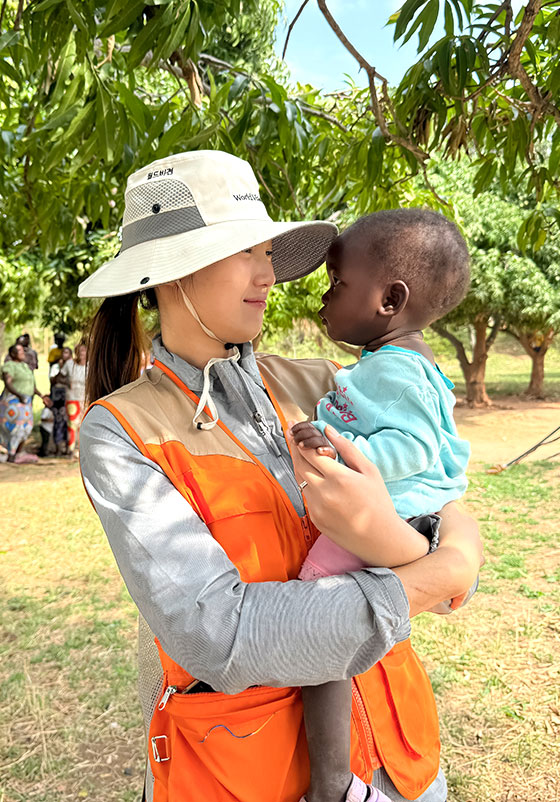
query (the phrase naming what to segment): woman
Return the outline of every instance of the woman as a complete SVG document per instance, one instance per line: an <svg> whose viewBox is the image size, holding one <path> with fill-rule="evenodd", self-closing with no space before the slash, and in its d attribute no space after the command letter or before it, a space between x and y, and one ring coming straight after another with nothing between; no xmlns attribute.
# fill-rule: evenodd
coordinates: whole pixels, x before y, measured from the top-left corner
<svg viewBox="0 0 560 802"><path fill-rule="evenodd" d="M68 456L75 456L79 446L79 431L84 412L87 353L87 346L83 343L79 343L74 350L74 359L67 360L61 369L61 374L66 381L66 399L65 403L68 431Z"/></svg>
<svg viewBox="0 0 560 802"><path fill-rule="evenodd" d="M38 395L42 399L44 404L48 406L50 402L47 396L43 396L36 387L33 373L27 364L24 348L20 343L10 347L9 352L10 361L5 362L2 366L2 379L5 386L0 399L0 434L2 441L8 453L7 461L13 463L37 461L35 456L22 454L24 443L31 433L33 426L33 419L32 400L34 395Z"/></svg>
<svg viewBox="0 0 560 802"><path fill-rule="evenodd" d="M382 525L390 537L416 538L419 534L397 517L375 468L355 460L351 444L335 444L350 466L325 466L312 455L294 454L298 480L286 442L287 420L307 417L332 379L335 367L321 360L291 361L269 356L255 360L250 343L260 329L271 284L307 274L320 265L336 230L327 223L272 223L261 201L250 165L226 153L202 151L169 157L136 172L128 180L121 252L80 286L81 297L107 296L94 321L88 352L88 400L111 394L91 407L82 424L80 457L85 486L105 528L123 577L141 613L139 656L140 691L149 742L146 797L150 801L298 802L309 779L299 686L355 676L352 767L360 787L345 798L374 800L376 791L364 784L372 781L392 799L445 800L445 781L439 769L439 741L434 700L424 703L429 682L409 643L409 616L470 587L478 568L480 545L471 523L453 509L444 514L440 549L397 572L376 568L315 582L292 581L317 533L308 516L301 489L309 490L310 514L328 535L329 525L356 531ZM158 307L162 334L153 341L155 364L137 380L145 344L138 320L138 299ZM348 509L360 509L360 515L348 521Z"/></svg>

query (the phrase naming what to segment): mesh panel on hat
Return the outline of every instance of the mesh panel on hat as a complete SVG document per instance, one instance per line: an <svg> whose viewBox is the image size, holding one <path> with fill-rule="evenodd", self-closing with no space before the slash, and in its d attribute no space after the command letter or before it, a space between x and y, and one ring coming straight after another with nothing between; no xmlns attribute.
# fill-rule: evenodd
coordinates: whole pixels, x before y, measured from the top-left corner
<svg viewBox="0 0 560 802"><path fill-rule="evenodd" d="M133 188L126 193L126 202L123 220L123 226L142 218L147 217L153 213L153 205L157 203L162 211L195 206L195 201L188 187L180 181L170 179L166 179L143 184Z"/></svg>
<svg viewBox="0 0 560 802"><path fill-rule="evenodd" d="M302 277L310 273L324 262L328 248L336 236L336 229L326 226L313 226L298 228L278 237L273 240L273 253L272 260L277 283Z"/></svg>

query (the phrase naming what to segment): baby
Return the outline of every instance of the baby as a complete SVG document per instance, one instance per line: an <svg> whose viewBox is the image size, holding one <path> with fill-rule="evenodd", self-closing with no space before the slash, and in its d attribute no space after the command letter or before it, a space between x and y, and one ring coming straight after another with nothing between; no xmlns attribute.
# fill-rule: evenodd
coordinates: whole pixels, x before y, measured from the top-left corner
<svg viewBox="0 0 560 802"><path fill-rule="evenodd" d="M318 449L321 454L337 457L334 449L323 433L327 423L352 442L380 469L398 514L406 520L436 512L465 493L469 445L458 437L453 418L453 385L440 371L421 331L459 304L469 287L469 258L466 245L456 226L443 216L424 209L403 209L374 213L355 222L329 248L326 263L331 286L322 299L324 304L319 313L331 338L364 348L359 362L336 372L335 389L317 403L316 421L297 423L291 431L299 447ZM386 796L352 776L349 765L350 743L350 683L345 681L302 689L311 765L311 781L306 802L338 802L342 800L387 800ZM352 551L353 546L342 532L339 545L322 534L310 551L299 576L303 580L358 570L365 565L393 567L416 559L437 547L437 523L419 543L410 546L384 540L384 532L371 532L371 543L358 545L359 557Z"/></svg>

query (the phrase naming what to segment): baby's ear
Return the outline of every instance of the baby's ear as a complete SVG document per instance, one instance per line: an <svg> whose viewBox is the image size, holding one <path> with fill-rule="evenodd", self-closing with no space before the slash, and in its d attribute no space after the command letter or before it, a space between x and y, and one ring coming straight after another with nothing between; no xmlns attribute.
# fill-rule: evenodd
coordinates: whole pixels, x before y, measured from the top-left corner
<svg viewBox="0 0 560 802"><path fill-rule="evenodd" d="M393 316L403 311L407 304L409 297L409 289L406 283L400 279L387 285L383 294L383 300L382 305L379 311L381 315Z"/></svg>

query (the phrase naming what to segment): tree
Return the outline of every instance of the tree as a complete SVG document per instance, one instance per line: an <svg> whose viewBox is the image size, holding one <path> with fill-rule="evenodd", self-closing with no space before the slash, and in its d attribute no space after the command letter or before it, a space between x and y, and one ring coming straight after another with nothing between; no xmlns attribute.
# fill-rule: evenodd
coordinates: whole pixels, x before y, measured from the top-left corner
<svg viewBox="0 0 560 802"><path fill-rule="evenodd" d="M247 158L255 169L272 215L329 217L342 211L353 216L413 202L446 209L446 200L435 195L431 173L442 151L449 157L468 151L477 168L474 193L483 191L495 177L504 186L517 175L538 198L523 225L524 242L541 244L556 221L557 169L560 158L557 97L560 80L560 0L529 0L514 20L510 0L499 5L461 0L407 0L392 19L397 41L419 33L419 59L395 89L347 42L323 0L317 2L338 36L364 67L369 83L326 98L310 86L292 86L274 61L271 42L280 0L217 0L211 3L176 0L3 0L0 11L0 117L0 188L4 209L0 221L0 248L8 255L39 246L45 256L83 241L92 230L117 231L123 205L122 191L126 176L138 166L175 151L205 147L220 148ZM443 13L445 35L432 43L437 14ZM414 180L418 173L425 179L421 190Z"/></svg>
<svg viewBox="0 0 560 802"><path fill-rule="evenodd" d="M521 342L531 357L533 367L529 393L541 396L544 375L544 357L559 324L560 304L558 266L560 255L557 237L551 236L546 245L537 251L521 253L518 234L527 210L535 202L511 185L507 198L503 195L499 184L496 180L490 190L480 193L476 203L472 203L472 171L464 165L441 165L438 176L434 178L438 191L452 198L456 217L465 234L471 255L471 285L468 295L459 307L432 327L453 344L465 378L467 389L467 402L473 406L491 404L485 388L485 369L489 351L500 330L506 330ZM460 332L469 326L472 336L472 351L469 359L468 347ZM540 331L546 333L537 352L531 345Z"/></svg>
<svg viewBox="0 0 560 802"><path fill-rule="evenodd" d="M534 264L528 266L525 262L521 269L511 269L506 272L504 284L506 296L510 299L507 317L504 321L504 329L519 341L530 358L532 366L530 379L526 394L532 397L542 398L544 394L544 366L546 354L556 334L560 329L560 289L558 283L550 280L550 275ZM560 253L557 249L557 259Z"/></svg>

